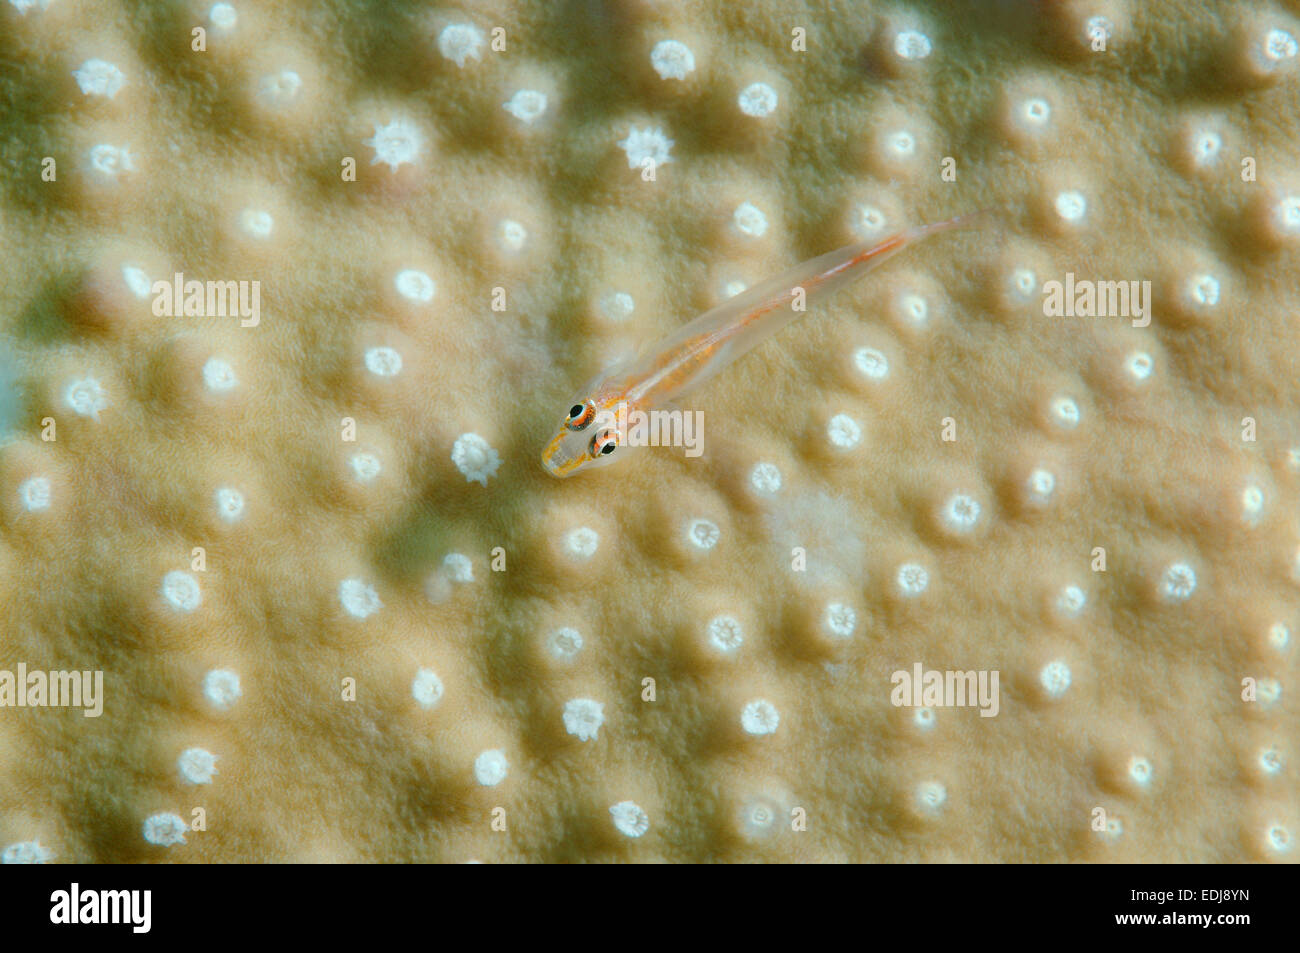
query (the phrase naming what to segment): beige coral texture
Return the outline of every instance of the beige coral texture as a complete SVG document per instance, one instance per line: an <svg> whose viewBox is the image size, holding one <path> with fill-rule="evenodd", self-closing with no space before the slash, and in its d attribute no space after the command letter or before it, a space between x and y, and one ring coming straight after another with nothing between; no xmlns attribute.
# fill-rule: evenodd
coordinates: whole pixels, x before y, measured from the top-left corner
<svg viewBox="0 0 1300 953"><path fill-rule="evenodd" d="M0 843L5 859L65 862L1295 861L1299 820L1294 673L1300 570L1300 265L1300 106L1296 3L1063 0L1049 3L511 2L414 6L0 2L0 339L19 404L0 449L0 670L103 672L103 715L34 704L0 706ZM586 380L737 290L839 246L980 208L995 210L981 225L928 238L761 345L688 399L705 414L705 454L628 446L614 465L559 481L538 460ZM999 673L998 709L894 704L892 674L924 669ZM260 317L155 313L159 278L260 283ZM1045 285L1072 280L1150 282L1149 316L1046 314Z"/></svg>

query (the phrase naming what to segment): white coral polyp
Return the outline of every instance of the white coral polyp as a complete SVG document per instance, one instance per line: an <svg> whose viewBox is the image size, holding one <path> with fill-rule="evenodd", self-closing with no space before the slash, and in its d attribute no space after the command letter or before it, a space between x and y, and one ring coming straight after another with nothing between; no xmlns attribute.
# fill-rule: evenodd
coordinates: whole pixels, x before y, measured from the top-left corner
<svg viewBox="0 0 1300 953"><path fill-rule="evenodd" d="M400 353L391 347L381 346L367 349L364 355L364 362L367 369L370 373L378 377L392 377L400 373L402 366L402 358Z"/></svg>
<svg viewBox="0 0 1300 953"><path fill-rule="evenodd" d="M98 380L93 378L85 378L71 383L65 393L65 399L67 403L77 414L97 419L99 412L107 407L107 399L104 389Z"/></svg>
<svg viewBox="0 0 1300 953"><path fill-rule="evenodd" d="M624 801L614 805L609 809L613 823L619 832L630 838L638 838L644 835L649 829L649 819L645 811L633 801Z"/></svg>
<svg viewBox="0 0 1300 953"><path fill-rule="evenodd" d="M209 22L218 29L224 32L228 32L234 29L238 21L238 15L234 6L228 3L221 2L213 5L209 11Z"/></svg>
<svg viewBox="0 0 1300 953"><path fill-rule="evenodd" d="M217 757L208 750L196 747L185 750L178 759L178 770L184 781L193 784L210 784L216 773L216 766Z"/></svg>
<svg viewBox="0 0 1300 953"><path fill-rule="evenodd" d="M412 697L421 706L428 709L436 707L444 694L444 684L433 669L423 668L418 670L411 686Z"/></svg>
<svg viewBox="0 0 1300 953"><path fill-rule="evenodd" d="M488 479L495 474L500 464L499 454L484 438L474 433L464 433L453 444L451 460L468 482L478 482L486 488Z"/></svg>
<svg viewBox="0 0 1300 953"><path fill-rule="evenodd" d="M461 583L468 583L474 581L472 561L464 554L452 552L444 557L442 567L444 576L452 582Z"/></svg>
<svg viewBox="0 0 1300 953"><path fill-rule="evenodd" d="M201 604L201 595L199 583L193 575L183 571L171 571L164 576L162 584L162 594L166 602L174 609L184 612L191 612Z"/></svg>
<svg viewBox="0 0 1300 953"><path fill-rule="evenodd" d="M94 58L84 62L73 74L82 94L105 97L111 99L119 92L125 82L125 75L117 66L105 60Z"/></svg>
<svg viewBox="0 0 1300 953"><path fill-rule="evenodd" d="M147 818L143 825L142 833L145 841L153 845L166 847L186 843L184 835L189 828L185 821L176 814L166 813L158 813Z"/></svg>
<svg viewBox="0 0 1300 953"><path fill-rule="evenodd" d="M651 53L651 62L654 69L662 79L673 79L682 80L695 69L695 60L693 52L684 44L675 40L663 40L656 44Z"/></svg>
<svg viewBox="0 0 1300 953"><path fill-rule="evenodd" d="M228 522L236 522L243 516L245 505L244 495L236 489L229 487L222 487L217 490L214 495L215 506L218 514L222 519Z"/></svg>
<svg viewBox="0 0 1300 953"><path fill-rule="evenodd" d="M358 579L346 579L339 586L339 598L342 606L349 615L359 619L366 618L379 610L383 605L377 594L375 588Z"/></svg>
<svg viewBox="0 0 1300 953"><path fill-rule="evenodd" d="M382 163L389 165L391 171L395 172L402 164L413 163L418 159L423 145L423 136L413 122L403 119L396 119L382 126L376 124L374 135L362 143L374 149L375 154L371 161L371 165Z"/></svg>
<svg viewBox="0 0 1300 953"><path fill-rule="evenodd" d="M735 652L744 642L743 629L740 622L732 616L722 615L712 618L707 625L707 629L709 641L719 652L729 653Z"/></svg>
<svg viewBox="0 0 1300 953"><path fill-rule="evenodd" d="M138 267L130 265L123 265L122 270L123 279L128 288L137 298L144 299L148 298L152 292L152 283L145 271Z"/></svg>
<svg viewBox="0 0 1300 953"><path fill-rule="evenodd" d="M831 635L837 638L846 638L852 635L856 628L857 617L853 607L840 603L832 603L827 605L823 614L823 623Z"/></svg>
<svg viewBox="0 0 1300 953"><path fill-rule="evenodd" d="M247 236L258 239L264 239L269 237L274 229L274 218L269 212L260 209L248 208L241 212L239 223L240 228Z"/></svg>
<svg viewBox="0 0 1300 953"><path fill-rule="evenodd" d="M0 853L0 864L44 864L50 862L53 857L53 852L42 845L36 840L9 844Z"/></svg>
<svg viewBox="0 0 1300 953"><path fill-rule="evenodd" d="M565 535L564 548L568 555L577 559L588 559L596 553L599 543L599 536L597 532L588 527L578 527L571 530Z"/></svg>
<svg viewBox="0 0 1300 953"><path fill-rule="evenodd" d="M51 484L49 479L41 476L35 476L23 481L18 490L20 500L24 509L30 512L36 512L48 509L51 501Z"/></svg>
<svg viewBox="0 0 1300 953"><path fill-rule="evenodd" d="M277 72L263 76L258 84L258 94L262 101L273 107L282 107L292 104L297 98L302 86L301 76L295 70L283 69Z"/></svg>
<svg viewBox="0 0 1300 953"><path fill-rule="evenodd" d="M469 59L480 60L485 39L483 32L472 23L455 23L445 26L438 36L437 45L442 56L456 63L458 67L463 68Z"/></svg>
<svg viewBox="0 0 1300 953"><path fill-rule="evenodd" d="M504 109L525 124L532 124L544 115L548 106L548 98L544 93L536 90L522 89L515 92L509 101L504 104Z"/></svg>
<svg viewBox="0 0 1300 953"><path fill-rule="evenodd" d="M635 310L635 301L631 295L625 292L612 292L601 297L597 304L597 308L601 316L610 321L619 322L627 320Z"/></svg>
<svg viewBox="0 0 1300 953"><path fill-rule="evenodd" d="M378 457L371 453L358 453L351 458L349 462L354 476L359 482L368 483L378 477L382 470L382 463Z"/></svg>
<svg viewBox="0 0 1300 953"><path fill-rule="evenodd" d="M498 785L505 779L508 773L508 762L504 753L496 748L480 753L474 762L474 772L476 780L480 785L489 787Z"/></svg>
<svg viewBox="0 0 1300 953"><path fill-rule="evenodd" d="M88 155L90 167L105 178L115 178L119 173L131 171L134 167L131 154L126 147L119 147L109 144L98 144L91 148Z"/></svg>
<svg viewBox="0 0 1300 953"><path fill-rule="evenodd" d="M397 292L408 300L421 303L426 303L432 300L436 291L436 284L428 274L415 269L404 269L395 276L394 282Z"/></svg>
<svg viewBox="0 0 1300 953"><path fill-rule="evenodd" d="M1196 572L1188 563L1180 562L1172 564L1166 568L1161 578L1159 587L1161 596L1168 602L1180 602L1188 600L1196 590L1197 584Z"/></svg>
<svg viewBox="0 0 1300 953"><path fill-rule="evenodd" d="M780 720L779 713L775 706L766 700L758 699L747 704L742 711L741 716L742 727L746 733L757 736L770 735L776 731Z"/></svg>
<svg viewBox="0 0 1300 953"><path fill-rule="evenodd" d="M932 42L926 34L916 30L901 30L895 36L893 48L896 56L906 61L916 61L926 58L931 54L933 47Z"/></svg>
<svg viewBox="0 0 1300 953"><path fill-rule="evenodd" d="M750 238L757 238L762 236L767 232L768 224L766 215L757 207L749 202L743 202L735 210L733 214L733 225L738 232Z"/></svg>
<svg viewBox="0 0 1300 953"><path fill-rule="evenodd" d="M205 697L214 707L224 710L229 708L243 695L239 676L235 671L218 669L207 672L205 676L202 690Z"/></svg>
<svg viewBox="0 0 1300 953"><path fill-rule="evenodd" d="M238 379L231 364L224 359L213 357L206 361L202 369L203 384L210 390L216 392L224 392L234 389L238 384Z"/></svg>
<svg viewBox="0 0 1300 953"><path fill-rule="evenodd" d="M776 110L779 100L777 92L768 84L759 82L748 85L738 96L738 106L744 115L756 118L762 118L768 116Z"/></svg>
<svg viewBox="0 0 1300 953"><path fill-rule="evenodd" d="M550 636L547 643L551 654L555 659L562 661L570 661L576 657L583 647L584 641L582 635L576 630L568 627L564 627L554 631Z"/></svg>
<svg viewBox="0 0 1300 953"><path fill-rule="evenodd" d="M597 739L598 732L604 721L603 704L592 699L576 698L566 702L563 713L563 721L567 732L582 741Z"/></svg>
<svg viewBox="0 0 1300 953"><path fill-rule="evenodd" d="M626 139L617 143L626 153L629 169L641 169L647 165L658 166L671 161L670 151L675 141L669 138L658 128L647 128L643 130L632 127Z"/></svg>

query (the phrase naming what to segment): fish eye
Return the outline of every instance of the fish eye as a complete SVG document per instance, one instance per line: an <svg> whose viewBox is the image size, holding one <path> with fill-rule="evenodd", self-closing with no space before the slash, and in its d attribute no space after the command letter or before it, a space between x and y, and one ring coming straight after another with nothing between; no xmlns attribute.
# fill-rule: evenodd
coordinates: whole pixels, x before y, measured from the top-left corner
<svg viewBox="0 0 1300 953"><path fill-rule="evenodd" d="M589 401L583 404L576 404L570 408L566 422L567 429L576 432L586 428L595 417L595 409L593 404Z"/></svg>
<svg viewBox="0 0 1300 953"><path fill-rule="evenodd" d="M593 458L602 455L608 455L614 452L618 445L618 437L615 431L604 431L592 438L590 445L590 453Z"/></svg>

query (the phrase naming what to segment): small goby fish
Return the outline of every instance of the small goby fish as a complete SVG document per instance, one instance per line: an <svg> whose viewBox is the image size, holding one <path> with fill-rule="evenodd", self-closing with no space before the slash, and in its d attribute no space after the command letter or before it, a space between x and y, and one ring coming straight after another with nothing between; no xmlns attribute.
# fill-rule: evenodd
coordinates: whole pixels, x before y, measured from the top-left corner
<svg viewBox="0 0 1300 953"><path fill-rule="evenodd" d="M660 408L708 380L765 339L802 316L807 305L856 280L910 244L937 233L969 225L984 213L976 212L945 221L906 229L874 244L855 243L804 262L775 277L743 291L686 324L656 346L618 364L599 375L571 403L559 429L542 451L542 464L552 476L563 477L610 464L624 455L617 452L624 437L616 422L634 412Z"/></svg>

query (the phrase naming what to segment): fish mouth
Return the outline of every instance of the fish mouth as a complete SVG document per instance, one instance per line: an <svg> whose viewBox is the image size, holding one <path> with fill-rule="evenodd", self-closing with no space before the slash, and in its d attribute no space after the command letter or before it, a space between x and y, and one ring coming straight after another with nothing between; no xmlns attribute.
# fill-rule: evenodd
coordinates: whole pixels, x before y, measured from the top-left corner
<svg viewBox="0 0 1300 953"><path fill-rule="evenodd" d="M581 460L559 453L559 445L563 437L563 433L551 441L541 454L541 462L545 470L552 476L558 478L564 478L570 476L576 469Z"/></svg>
<svg viewBox="0 0 1300 953"><path fill-rule="evenodd" d="M570 476L577 470L581 460L570 458L559 461L545 455L541 458L543 466L551 476L558 478L565 478Z"/></svg>

